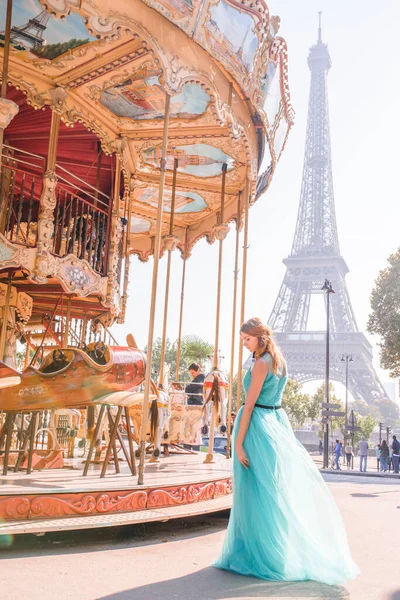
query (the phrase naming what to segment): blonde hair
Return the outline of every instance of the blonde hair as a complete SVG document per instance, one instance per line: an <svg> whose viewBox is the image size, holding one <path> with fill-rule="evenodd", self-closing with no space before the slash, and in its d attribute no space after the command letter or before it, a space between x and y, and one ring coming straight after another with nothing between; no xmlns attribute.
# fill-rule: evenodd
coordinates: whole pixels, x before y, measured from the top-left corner
<svg viewBox="0 0 400 600"><path fill-rule="evenodd" d="M276 375L284 365L284 360L281 352L274 340L272 330L268 325L263 323L258 317L252 318L243 323L240 330L241 332L258 338L258 348L255 352L256 359L260 358L265 353L271 354L272 360L273 371Z"/></svg>

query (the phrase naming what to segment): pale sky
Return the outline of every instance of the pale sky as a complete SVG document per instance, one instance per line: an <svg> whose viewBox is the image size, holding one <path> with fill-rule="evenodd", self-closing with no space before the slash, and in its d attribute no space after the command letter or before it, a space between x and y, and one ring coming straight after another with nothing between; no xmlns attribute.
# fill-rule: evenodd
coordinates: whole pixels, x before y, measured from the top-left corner
<svg viewBox="0 0 400 600"><path fill-rule="evenodd" d="M364 332L370 310L369 297L379 271L386 266L387 257L399 247L400 204L398 198L400 121L398 117L400 46L398 27L400 20L400 0L386 0L378 4L370 0L306 0L270 0L269 5L271 13L281 16L281 35L287 40L289 51L289 76L292 100L296 113L296 122L268 192L252 207L250 214L246 318L257 315L267 321L286 270L281 260L290 253L295 228L301 183L310 76L307 61L309 47L317 41L318 11L323 10L323 41L328 44L332 62L328 80L335 203L341 253L350 268L347 283L359 329ZM212 343L214 336L218 245L209 246L204 240L196 245L187 265L184 323L184 334L195 333ZM113 328L118 340L123 343L125 333L132 332L142 348L146 345L152 270L152 260L144 265L132 256L130 288L126 324ZM220 345L228 369L231 341L233 267L235 235L232 230L225 243ZM172 262L172 280L168 337L173 340L177 338L182 261L176 252ZM160 262L155 338L161 336L166 257ZM374 347L374 365L384 382L389 381L388 374L380 370L376 338L368 336ZM322 318L319 329L323 329L323 310L316 315ZM340 393L340 384L334 384Z"/></svg>

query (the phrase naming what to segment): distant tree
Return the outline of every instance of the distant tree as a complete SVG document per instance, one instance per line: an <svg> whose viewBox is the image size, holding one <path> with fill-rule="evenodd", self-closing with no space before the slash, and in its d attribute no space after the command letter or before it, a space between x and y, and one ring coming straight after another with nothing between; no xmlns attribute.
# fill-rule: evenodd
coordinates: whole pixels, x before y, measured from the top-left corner
<svg viewBox="0 0 400 600"><path fill-rule="evenodd" d="M194 335L189 335L182 338L179 372L179 381L185 382L190 380L190 375L187 368L194 362L199 363L204 369L209 356L213 351L213 345ZM177 341L171 342L167 337L165 348L165 361L170 367L170 380L175 379L176 372L177 350ZM162 345L162 339L158 338L153 344L152 363L152 376L155 381L158 377L160 370L161 351ZM147 352L147 346L144 351Z"/></svg>
<svg viewBox="0 0 400 600"><path fill-rule="evenodd" d="M198 336L190 334L192 335L187 335L182 338L182 357L188 368L192 362L199 363L202 368L205 368L207 361L211 358L214 351L214 347L212 343L207 342Z"/></svg>
<svg viewBox="0 0 400 600"><path fill-rule="evenodd" d="M371 435L377 423L374 418L370 415L362 416L356 414L357 426L361 427L361 431L354 432L354 443L356 447L361 438L363 435L368 442Z"/></svg>
<svg viewBox="0 0 400 600"><path fill-rule="evenodd" d="M382 416L382 420L385 424L387 426L393 427L398 425L399 419L399 408L397 404L392 401L388 399L383 399L372 403L371 407L378 410Z"/></svg>
<svg viewBox="0 0 400 600"><path fill-rule="evenodd" d="M167 337L165 351L165 361L170 367L171 379L175 379L176 365L176 359L177 355L176 348L176 343L172 343ZM152 361L152 377L155 381L157 379L160 372L160 365L161 355L162 339L158 338L153 344ZM147 352L147 345L145 348L145 352ZM182 371L182 376L183 374L184 368L183 366ZM180 371L181 374L181 368Z"/></svg>
<svg viewBox="0 0 400 600"><path fill-rule="evenodd" d="M321 399L320 395L314 394L310 399L310 401L308 415L309 418L314 421L319 419L320 417L321 412L321 408L320 404L325 400Z"/></svg>
<svg viewBox="0 0 400 600"><path fill-rule="evenodd" d="M356 425L361 428L361 431L355 431L353 436L354 442L355 448L363 435L368 441L377 423L376 419L369 413L362 415L355 411L355 406L360 407L364 410L364 404L368 408L367 404L360 401L356 401L348 405L348 414L350 418L351 410L354 411ZM345 431L345 417L330 417L330 425L331 433L339 431L343 440L350 439L351 435L350 433ZM334 388L332 384L330 384L330 403L339 404L338 412L345 412L345 405L336 396L334 392ZM318 389L314 397L318 397L318 401L324 401L325 384L323 383ZM319 431L319 437L323 438L323 428L322 425Z"/></svg>
<svg viewBox="0 0 400 600"><path fill-rule="evenodd" d="M242 384L241 389L240 400L238 400L238 375L236 375L233 380L232 393L232 400L233 398L232 406L234 411L238 411L241 406L245 402L246 396L244 389ZM241 377L243 377L243 374L241 374Z"/></svg>
<svg viewBox="0 0 400 600"><path fill-rule="evenodd" d="M366 416L370 415L377 423L384 420L379 408L379 404L368 404L362 400L356 400L349 403L349 411L352 410L362 416Z"/></svg>
<svg viewBox="0 0 400 600"><path fill-rule="evenodd" d="M331 432L338 431L342 432L342 437L344 437L345 419L344 417L330 417L330 426ZM326 401L325 396L325 383L322 383L318 388L316 392L313 397L313 402L319 406ZM345 409L344 404L338 399L334 391L334 387L332 383L330 383L330 388L329 401L334 404L338 404L341 406L337 410L344 413ZM318 434L321 439L323 436L323 424L321 423L320 429Z"/></svg>
<svg viewBox="0 0 400 600"><path fill-rule="evenodd" d="M25 351L21 351L17 350L16 353L16 368L21 371L23 370L24 365L25 361L26 353Z"/></svg>
<svg viewBox="0 0 400 600"><path fill-rule="evenodd" d="M388 257L389 266L384 269L380 272L371 295L371 304L372 312L368 321L367 328L370 333L379 335L382 341L379 343L380 349L380 361L382 368L390 370L390 376L396 378L400 377L400 247L396 252Z"/></svg>
<svg viewBox="0 0 400 600"><path fill-rule="evenodd" d="M309 395L302 392L302 384L289 378L282 396L282 406L287 413L290 421L293 427L301 427L309 416L311 407L312 401Z"/></svg>

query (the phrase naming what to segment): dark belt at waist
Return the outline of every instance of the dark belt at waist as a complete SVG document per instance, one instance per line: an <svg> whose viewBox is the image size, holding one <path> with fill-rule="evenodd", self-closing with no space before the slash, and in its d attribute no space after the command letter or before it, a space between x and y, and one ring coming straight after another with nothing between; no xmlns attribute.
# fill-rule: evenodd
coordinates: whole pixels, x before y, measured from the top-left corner
<svg viewBox="0 0 400 600"><path fill-rule="evenodd" d="M279 405L280 406L272 406L257 404L256 404L253 406L258 407L264 409L277 410L283 408Z"/></svg>

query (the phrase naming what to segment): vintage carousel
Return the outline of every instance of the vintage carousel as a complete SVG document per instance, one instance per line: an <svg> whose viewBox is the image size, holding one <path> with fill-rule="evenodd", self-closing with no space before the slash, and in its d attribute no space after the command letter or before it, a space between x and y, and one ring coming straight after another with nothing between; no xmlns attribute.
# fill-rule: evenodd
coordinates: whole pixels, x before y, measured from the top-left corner
<svg viewBox="0 0 400 600"><path fill-rule="evenodd" d="M116 525L210 512L230 506L229 426L225 422L231 408L237 323L244 316L249 207L267 190L294 119L288 90L286 42L278 34L281 19L271 15L264 1L208 0L116 0L111 4L105 0L8 0L2 3L0 19L2 70L0 102L0 306L1 310L0 355L0 534ZM150 380L159 259L168 261L162 336L165 344L168 314L171 253L179 251L183 259L179 341L181 337L186 263L197 240L219 243L213 368L204 385L206 408L185 405L185 394L168 387L173 376L162 359L158 381ZM132 335L121 345L110 331L111 324L123 323L129 306L128 295L130 258L134 254L143 262L152 257L152 279L147 356L138 348ZM236 227L235 281L232 309L232 351L229 377L218 371L218 356L223 243L232 222ZM159 459L162 445L193 444L201 425L209 430L209 453L178 453ZM213 435L217 427L227 430L227 459L213 456ZM239 248L242 243L241 299L238 295ZM137 294L141 284L135 280L130 293ZM240 346L236 365L243 364Z"/></svg>

